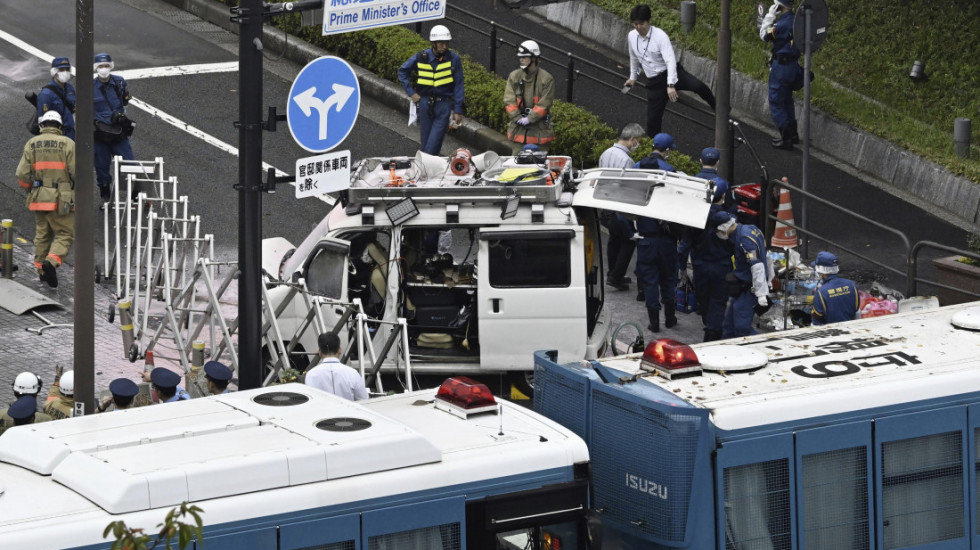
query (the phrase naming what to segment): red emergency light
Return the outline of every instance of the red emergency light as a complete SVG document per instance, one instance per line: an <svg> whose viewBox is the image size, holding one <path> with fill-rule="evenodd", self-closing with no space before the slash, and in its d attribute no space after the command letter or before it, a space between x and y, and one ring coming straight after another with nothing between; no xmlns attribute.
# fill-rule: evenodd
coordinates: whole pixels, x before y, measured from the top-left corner
<svg viewBox="0 0 980 550"><path fill-rule="evenodd" d="M681 374L702 372L701 365L693 349L689 346L672 339L661 339L649 344L646 348L642 357L641 366L644 370L656 372L668 379Z"/></svg>
<svg viewBox="0 0 980 550"><path fill-rule="evenodd" d="M464 418L471 414L496 411L497 407L495 398L487 386L464 376L458 376L446 380L441 384L435 399L435 406Z"/></svg>

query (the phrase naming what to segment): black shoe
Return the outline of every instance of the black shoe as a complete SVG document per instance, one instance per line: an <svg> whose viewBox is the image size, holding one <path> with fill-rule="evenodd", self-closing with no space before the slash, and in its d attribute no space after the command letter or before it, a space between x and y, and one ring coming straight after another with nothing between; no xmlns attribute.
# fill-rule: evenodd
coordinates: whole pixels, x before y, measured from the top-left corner
<svg viewBox="0 0 980 550"><path fill-rule="evenodd" d="M647 328L653 332L660 332L659 314L659 310L651 308L647 308L650 323Z"/></svg>
<svg viewBox="0 0 980 550"><path fill-rule="evenodd" d="M677 325L677 319L675 313L675 308L672 304L670 305L664 305L664 312L665 324L666 328L672 328Z"/></svg>
<svg viewBox="0 0 980 550"><path fill-rule="evenodd" d="M112 188L108 185L102 185L98 186L100 197L103 203L107 203L111 198L111 194Z"/></svg>
<svg viewBox="0 0 980 550"><path fill-rule="evenodd" d="M639 302L644 302L645 300L645 294L643 289L641 287L638 292L636 297L636 301Z"/></svg>
<svg viewBox="0 0 980 550"><path fill-rule="evenodd" d="M629 289L629 285L622 280L615 280L607 278L606 283L607 285L612 287L620 291L624 291Z"/></svg>
<svg viewBox="0 0 980 550"><path fill-rule="evenodd" d="M722 331L716 331L705 329L704 332L704 337L703 342L708 342L720 340L722 339Z"/></svg>
<svg viewBox="0 0 980 550"><path fill-rule="evenodd" d="M58 279L56 269L49 261L45 260L42 266L41 280L46 283L52 288L57 288L58 284Z"/></svg>
<svg viewBox="0 0 980 550"><path fill-rule="evenodd" d="M771 144L773 148L785 150L793 150L793 135L796 132L789 127L780 129L780 137L771 139Z"/></svg>
<svg viewBox="0 0 980 550"><path fill-rule="evenodd" d="M631 278L627 276L623 276L621 279L622 282L628 284L632 283L632 279Z"/></svg>

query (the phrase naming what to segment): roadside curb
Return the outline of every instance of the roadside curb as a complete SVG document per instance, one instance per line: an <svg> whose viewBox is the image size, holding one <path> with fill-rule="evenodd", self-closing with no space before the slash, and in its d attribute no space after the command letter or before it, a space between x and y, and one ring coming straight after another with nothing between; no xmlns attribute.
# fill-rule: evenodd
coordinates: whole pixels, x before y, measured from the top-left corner
<svg viewBox="0 0 980 550"><path fill-rule="evenodd" d="M400 86L378 76L363 68L351 63L360 85L362 93L407 115L409 110L408 99ZM263 25L263 43L268 47L284 52L284 57L303 66L316 58L332 54L293 35L290 41L281 30L269 25ZM465 118L458 129L452 130L458 139L471 145L481 151L492 150L500 154L508 154L512 152L511 143L504 135L469 118ZM172 5L237 35L239 27L230 21L231 14L228 6L213 0L163 0Z"/></svg>
<svg viewBox="0 0 980 550"><path fill-rule="evenodd" d="M860 130L813 107L811 113L811 142L821 144L819 150L859 172L880 180L894 189L914 196L961 220L966 225L980 224L980 185L966 178L953 174L938 164L920 157L883 139ZM529 8L534 13L593 42L625 54L626 40L630 25L618 16L582 0L570 0ZM731 76L732 104L740 112L763 126L771 125L769 118L767 85L733 69ZM686 70L712 87L715 81L717 62L682 50L680 56Z"/></svg>

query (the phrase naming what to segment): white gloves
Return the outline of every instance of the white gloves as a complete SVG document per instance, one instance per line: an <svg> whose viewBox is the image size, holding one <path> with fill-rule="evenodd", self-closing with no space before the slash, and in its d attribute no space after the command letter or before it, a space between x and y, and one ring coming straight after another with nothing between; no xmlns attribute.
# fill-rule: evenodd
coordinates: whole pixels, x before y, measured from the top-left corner
<svg viewBox="0 0 980 550"><path fill-rule="evenodd" d="M517 124L521 126L527 126L530 122L528 117L524 116L516 121Z"/></svg>
<svg viewBox="0 0 980 550"><path fill-rule="evenodd" d="M754 293L760 301L760 305L765 303L766 298L769 292L769 285L766 276L767 272L765 263L759 262L751 266L752 281L753 283L752 288Z"/></svg>
<svg viewBox="0 0 980 550"><path fill-rule="evenodd" d="M764 17L759 32L760 39L764 41L775 23L777 17L776 13L780 5L774 2L765 16Z"/></svg>
<svg viewBox="0 0 980 550"><path fill-rule="evenodd" d="M767 296L765 295L760 295L762 296L757 296L758 305L762 307L766 307L769 305Z"/></svg>

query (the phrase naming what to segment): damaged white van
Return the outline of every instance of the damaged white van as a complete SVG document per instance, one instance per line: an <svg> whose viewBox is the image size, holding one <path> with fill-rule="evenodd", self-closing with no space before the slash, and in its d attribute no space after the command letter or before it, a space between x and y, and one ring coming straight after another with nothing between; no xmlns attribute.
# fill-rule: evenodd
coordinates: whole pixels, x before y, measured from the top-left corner
<svg viewBox="0 0 980 550"><path fill-rule="evenodd" d="M518 157L499 157L491 152L471 157L463 150L452 157L437 157L419 153L413 158L368 158L353 166L350 187L323 220L298 248L280 238L263 241L263 266L270 280L268 290L270 303L283 311L277 318L283 335L296 334L289 356L294 368L304 369L316 350L316 330L306 321L309 308L284 282L304 281L309 293L346 303L359 299L367 316L390 323L404 317L412 371L422 374L466 374L507 373L522 391L531 392L534 350L551 347L567 358L593 359L603 354L611 333L610 314L604 306L604 277L598 212L602 209L698 227L704 227L714 184L702 179L663 171L595 169L573 174L571 157L525 154ZM335 326L345 310L327 306L321 310L326 328ZM374 338L386 338L392 324L377 324ZM353 333L352 329L338 331L345 343Z"/></svg>

